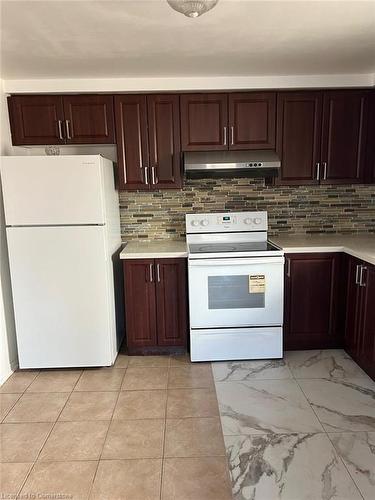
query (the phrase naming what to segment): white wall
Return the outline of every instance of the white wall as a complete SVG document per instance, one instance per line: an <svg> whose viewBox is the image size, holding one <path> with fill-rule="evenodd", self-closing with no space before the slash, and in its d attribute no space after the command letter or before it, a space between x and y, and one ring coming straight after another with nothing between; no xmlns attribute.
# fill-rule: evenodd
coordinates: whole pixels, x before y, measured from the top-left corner
<svg viewBox="0 0 375 500"><path fill-rule="evenodd" d="M15 329L12 300L8 258L5 229L5 225L2 196L0 188L0 383L3 383L17 366L17 351ZM6 99L3 89L3 81L0 79L0 151L1 155L8 155L12 153Z"/></svg>

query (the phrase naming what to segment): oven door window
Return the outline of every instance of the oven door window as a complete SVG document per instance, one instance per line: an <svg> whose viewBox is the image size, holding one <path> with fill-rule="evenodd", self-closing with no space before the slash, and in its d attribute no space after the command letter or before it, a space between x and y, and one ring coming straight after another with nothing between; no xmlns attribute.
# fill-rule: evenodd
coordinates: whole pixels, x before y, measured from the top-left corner
<svg viewBox="0 0 375 500"><path fill-rule="evenodd" d="M208 276L208 307L210 310L217 309L240 309L244 308L249 309L265 307L265 275L259 275L251 276L247 275Z"/></svg>

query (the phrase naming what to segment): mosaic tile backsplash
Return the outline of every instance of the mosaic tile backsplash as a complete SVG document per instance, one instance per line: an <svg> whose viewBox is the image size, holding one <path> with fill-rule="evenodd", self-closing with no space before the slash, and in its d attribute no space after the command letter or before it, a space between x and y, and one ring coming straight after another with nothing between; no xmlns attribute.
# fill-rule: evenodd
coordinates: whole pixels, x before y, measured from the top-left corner
<svg viewBox="0 0 375 500"><path fill-rule="evenodd" d="M315 186L265 186L263 179L189 179L182 190L166 190L151 192L120 192L120 209L123 240L138 239L181 239L185 237L185 213L255 210L267 210L269 217L269 233L273 235L283 233L344 233L375 232L375 185Z"/></svg>

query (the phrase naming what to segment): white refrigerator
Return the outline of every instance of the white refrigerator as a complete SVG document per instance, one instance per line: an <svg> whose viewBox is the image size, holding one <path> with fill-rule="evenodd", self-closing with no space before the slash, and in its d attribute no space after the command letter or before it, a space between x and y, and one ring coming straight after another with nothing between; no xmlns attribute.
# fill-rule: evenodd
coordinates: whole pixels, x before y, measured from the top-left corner
<svg viewBox="0 0 375 500"><path fill-rule="evenodd" d="M116 314L115 301L116 262L121 243L118 193L115 188L113 163L99 155L83 155L79 156L46 156L2 157L0 168L4 207L19 360L19 368L44 368L98 366L109 366L114 362L122 336L121 322Z"/></svg>

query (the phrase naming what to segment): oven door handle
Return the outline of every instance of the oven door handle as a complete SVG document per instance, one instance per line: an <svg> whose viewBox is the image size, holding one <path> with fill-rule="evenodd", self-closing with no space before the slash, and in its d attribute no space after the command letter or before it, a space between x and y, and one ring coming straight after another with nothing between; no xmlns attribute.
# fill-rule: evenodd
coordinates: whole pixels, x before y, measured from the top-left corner
<svg viewBox="0 0 375 500"><path fill-rule="evenodd" d="M284 256L269 256L271 257L249 258L240 258L242 257L228 259L224 258L212 259L189 259L188 263L189 267L211 267L236 266L248 266L262 264L284 264Z"/></svg>

